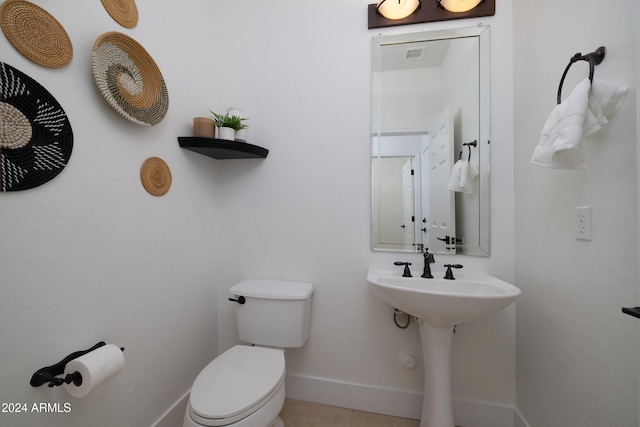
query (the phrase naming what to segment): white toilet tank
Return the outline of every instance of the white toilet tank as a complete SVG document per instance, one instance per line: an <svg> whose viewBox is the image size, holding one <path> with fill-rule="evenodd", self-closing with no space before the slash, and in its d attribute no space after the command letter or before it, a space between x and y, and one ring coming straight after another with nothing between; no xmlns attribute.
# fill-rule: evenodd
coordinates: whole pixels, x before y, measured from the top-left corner
<svg viewBox="0 0 640 427"><path fill-rule="evenodd" d="M236 314L238 326L238 338L248 343L265 346L283 348L294 348L303 346L308 337L311 307L311 299L314 289L312 284L303 282L257 279L249 279L240 282L230 288L230 292L237 298L244 297L244 304L236 303Z"/></svg>

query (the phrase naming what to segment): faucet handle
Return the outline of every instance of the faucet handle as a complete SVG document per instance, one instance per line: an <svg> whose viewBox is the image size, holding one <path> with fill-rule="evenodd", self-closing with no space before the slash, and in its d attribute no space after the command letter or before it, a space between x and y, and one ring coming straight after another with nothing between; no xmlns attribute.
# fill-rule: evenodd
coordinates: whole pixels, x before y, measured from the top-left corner
<svg viewBox="0 0 640 427"><path fill-rule="evenodd" d="M393 263L395 265L399 266L402 265L406 266L404 268L403 277L413 277L411 274L409 267L411 264L410 262L404 262L398 261Z"/></svg>
<svg viewBox="0 0 640 427"><path fill-rule="evenodd" d="M425 247L423 253L424 258L426 263L435 263L435 258L433 254L434 253L429 252L429 249Z"/></svg>
<svg viewBox="0 0 640 427"><path fill-rule="evenodd" d="M463 265L459 264L445 264L444 267L448 267L445 274L444 279L451 280L455 280L455 277L454 277L451 269L454 268L459 269L463 268Z"/></svg>

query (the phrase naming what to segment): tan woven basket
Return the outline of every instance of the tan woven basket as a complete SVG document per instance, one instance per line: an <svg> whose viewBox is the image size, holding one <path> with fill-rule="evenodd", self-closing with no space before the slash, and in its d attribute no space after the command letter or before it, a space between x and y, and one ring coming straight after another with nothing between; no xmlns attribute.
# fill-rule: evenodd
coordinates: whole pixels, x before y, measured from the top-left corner
<svg viewBox="0 0 640 427"><path fill-rule="evenodd" d="M24 0L6 0L0 7L0 25L7 38L15 48L27 58L43 66L54 68L60 68L69 64L73 56L73 49L71 41L63 26L51 15L39 6Z"/></svg>
<svg viewBox="0 0 640 427"><path fill-rule="evenodd" d="M159 123L165 116L168 110L169 101L167 88L161 73L153 59L139 43L127 35L117 32L109 32L100 36L94 44L92 51L92 68L94 79L102 95L113 108L124 117L140 125L149 126Z"/></svg>
<svg viewBox="0 0 640 427"><path fill-rule="evenodd" d="M172 176L169 166L160 158L156 157L152 157L145 160L141 166L140 175L143 186L148 193L155 196L162 196L169 191L172 181Z"/></svg>
<svg viewBox="0 0 640 427"><path fill-rule="evenodd" d="M138 12L135 0L101 0L103 5L111 17L119 24L126 28L132 28L136 26L138 22Z"/></svg>

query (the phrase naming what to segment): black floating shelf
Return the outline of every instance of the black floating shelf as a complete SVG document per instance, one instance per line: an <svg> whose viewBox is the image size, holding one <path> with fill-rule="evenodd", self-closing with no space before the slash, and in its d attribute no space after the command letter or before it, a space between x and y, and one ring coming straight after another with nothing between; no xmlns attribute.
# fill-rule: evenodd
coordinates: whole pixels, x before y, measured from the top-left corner
<svg viewBox="0 0 640 427"><path fill-rule="evenodd" d="M623 307L622 310L622 312L631 316L638 318L640 318L640 307Z"/></svg>
<svg viewBox="0 0 640 427"><path fill-rule="evenodd" d="M181 148L187 149L203 155L218 159L234 159L257 158L266 158L268 154L269 150L258 146L243 142L220 139L216 139L201 137L178 137L179 144Z"/></svg>

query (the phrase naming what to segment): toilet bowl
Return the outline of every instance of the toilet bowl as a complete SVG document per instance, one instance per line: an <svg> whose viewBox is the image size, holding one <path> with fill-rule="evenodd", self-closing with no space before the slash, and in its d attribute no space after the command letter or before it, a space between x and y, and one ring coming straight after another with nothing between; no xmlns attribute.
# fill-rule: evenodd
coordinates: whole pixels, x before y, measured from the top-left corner
<svg viewBox="0 0 640 427"><path fill-rule="evenodd" d="M278 415L284 405L285 395L285 367L284 348L300 347L307 341L310 315L310 301L314 286L308 283L267 280L246 280L233 286L229 291L235 296L229 300L236 302L239 338L254 345L237 345L224 352L207 365L200 373L193 384L183 423L183 427L223 426L236 427L280 427L284 425Z"/></svg>
<svg viewBox="0 0 640 427"><path fill-rule="evenodd" d="M219 426L248 427L265 427L277 423L276 419L283 405L285 396L284 380L285 374L285 363L283 350L268 348L237 345L222 354L203 369L196 379L192 387L188 408L185 417L184 427Z"/></svg>

